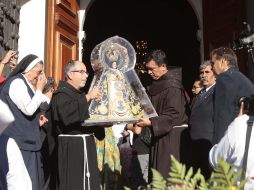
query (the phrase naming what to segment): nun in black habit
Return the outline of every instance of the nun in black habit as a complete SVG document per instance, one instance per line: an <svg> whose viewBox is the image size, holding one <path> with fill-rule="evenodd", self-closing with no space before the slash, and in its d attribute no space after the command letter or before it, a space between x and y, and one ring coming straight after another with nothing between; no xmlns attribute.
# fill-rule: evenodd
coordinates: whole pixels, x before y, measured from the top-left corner
<svg viewBox="0 0 254 190"><path fill-rule="evenodd" d="M47 81L47 80L43 71L43 64L42 60L35 55L30 54L23 58L16 68L13 71L6 80L1 89L0 93L0 97L4 103L8 105L15 119L3 132L3 134L14 139L16 142L22 154L23 159L31 180L32 182L32 190L41 190L44 185L43 166L41 160L41 150L43 138L42 131L40 125L39 119L40 113L40 104L44 102L48 102L49 104L50 99L42 93L42 91Z"/></svg>

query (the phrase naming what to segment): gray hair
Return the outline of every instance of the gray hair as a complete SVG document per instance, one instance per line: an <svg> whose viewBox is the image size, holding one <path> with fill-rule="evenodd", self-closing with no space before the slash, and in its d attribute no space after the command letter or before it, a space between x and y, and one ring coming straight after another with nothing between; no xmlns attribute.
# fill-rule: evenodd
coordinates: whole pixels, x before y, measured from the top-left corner
<svg viewBox="0 0 254 190"><path fill-rule="evenodd" d="M206 67L210 65L212 68L212 64L211 60L207 60L202 63L201 64L199 69L201 70L206 68Z"/></svg>
<svg viewBox="0 0 254 190"><path fill-rule="evenodd" d="M75 66L75 61L73 60L69 61L65 66L64 71L64 75L65 79L69 78L67 77L69 72L70 72L72 68L73 69Z"/></svg>

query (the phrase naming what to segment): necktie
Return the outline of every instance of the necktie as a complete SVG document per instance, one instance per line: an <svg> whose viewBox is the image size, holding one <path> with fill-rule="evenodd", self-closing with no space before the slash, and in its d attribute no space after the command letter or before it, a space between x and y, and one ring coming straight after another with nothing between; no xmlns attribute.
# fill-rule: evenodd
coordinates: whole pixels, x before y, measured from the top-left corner
<svg viewBox="0 0 254 190"><path fill-rule="evenodd" d="M202 88L199 94L200 99L201 98L205 95L206 91L206 89L204 88Z"/></svg>

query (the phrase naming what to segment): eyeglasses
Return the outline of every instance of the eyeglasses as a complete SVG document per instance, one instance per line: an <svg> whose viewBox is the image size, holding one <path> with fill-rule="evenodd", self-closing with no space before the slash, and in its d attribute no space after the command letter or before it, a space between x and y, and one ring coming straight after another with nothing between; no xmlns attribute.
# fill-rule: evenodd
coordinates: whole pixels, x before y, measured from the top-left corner
<svg viewBox="0 0 254 190"><path fill-rule="evenodd" d="M69 72L77 72L81 74L81 75L86 74L88 77L89 75L89 73L87 71L83 70L74 70Z"/></svg>

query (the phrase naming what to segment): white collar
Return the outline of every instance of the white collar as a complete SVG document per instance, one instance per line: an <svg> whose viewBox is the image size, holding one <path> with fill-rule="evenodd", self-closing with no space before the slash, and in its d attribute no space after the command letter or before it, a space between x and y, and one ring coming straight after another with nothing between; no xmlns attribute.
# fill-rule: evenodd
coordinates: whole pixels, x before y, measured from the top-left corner
<svg viewBox="0 0 254 190"><path fill-rule="evenodd" d="M212 85L207 88L205 88L206 92L217 83L215 81Z"/></svg>

